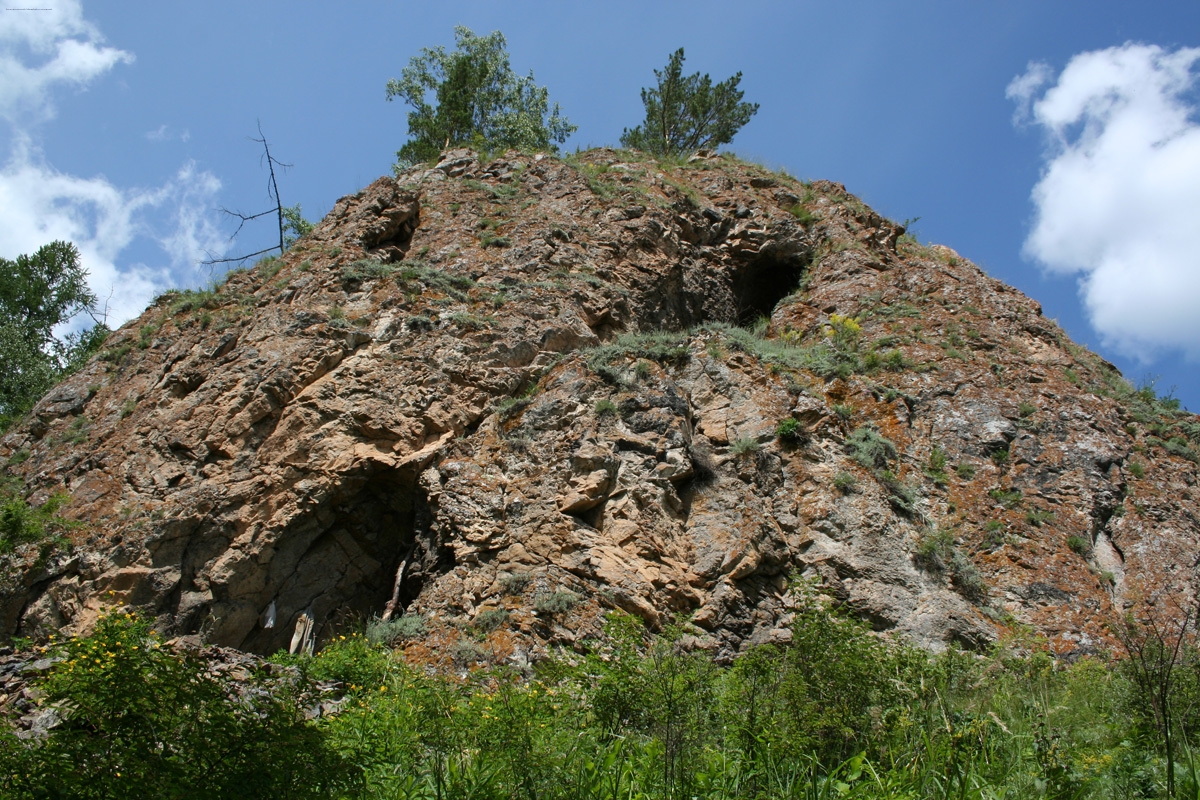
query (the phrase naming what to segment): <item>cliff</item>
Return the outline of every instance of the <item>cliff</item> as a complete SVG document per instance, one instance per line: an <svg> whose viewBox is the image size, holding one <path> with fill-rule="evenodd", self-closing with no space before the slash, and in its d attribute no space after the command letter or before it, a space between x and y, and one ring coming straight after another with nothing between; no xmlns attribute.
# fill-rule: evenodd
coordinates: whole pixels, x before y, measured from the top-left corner
<svg viewBox="0 0 1200 800"><path fill-rule="evenodd" d="M413 659L525 659L598 633L604 608L626 609L653 627L690 618L694 644L726 657L752 643L789 637L789 576L809 576L879 628L928 646L982 646L1007 631L1033 629L1065 655L1106 645L1105 624L1151 590L1189 587L1199 538L1195 487L1200 420L1130 386L1104 360L1073 344L1035 302L944 246L924 247L833 182L805 183L729 157L701 153L681 164L659 163L626 151L598 150L567 159L510 153L486 163L467 150L350 195L283 257L234 274L213 291L169 293L111 337L105 352L48 396L0 441L0 455L36 503L65 490L76 527L69 548L19 547L5 563L0 625L9 636L85 630L105 607L132 606L153 614L162 630L264 654L289 645L298 615L311 612L318 642L391 608Z"/></svg>

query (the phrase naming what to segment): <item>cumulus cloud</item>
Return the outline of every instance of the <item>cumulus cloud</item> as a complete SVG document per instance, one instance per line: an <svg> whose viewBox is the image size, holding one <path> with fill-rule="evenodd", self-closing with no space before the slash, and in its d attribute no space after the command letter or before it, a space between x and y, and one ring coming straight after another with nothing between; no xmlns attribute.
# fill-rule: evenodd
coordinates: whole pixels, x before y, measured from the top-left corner
<svg viewBox="0 0 1200 800"><path fill-rule="evenodd" d="M149 189L121 189L102 177L81 178L61 173L46 162L27 137L21 135L8 162L0 171L0 255L11 258L57 239L73 241L80 250L82 263L89 271L89 284L102 300L108 299L110 324L119 323L139 314L154 295L173 285L193 284L208 274L196 264L206 251L221 253L227 242L217 229L211 210L221 182L189 163L160 186ZM120 257L137 239L149 239L166 257L153 267Z"/></svg>
<svg viewBox="0 0 1200 800"><path fill-rule="evenodd" d="M154 295L172 286L196 285L209 275L198 263L208 252L220 256L228 244L217 228L215 199L221 185L216 177L189 162L155 188L122 188L102 176L84 178L56 171L38 145L35 132L53 119L53 92L63 86L83 87L119 63L132 63L133 54L103 45L103 36L84 16L79 0L56 0L52 11L0 11L0 119L7 121L12 141L7 161L0 169L0 256L8 258L34 251L51 240L70 240L77 246L92 289L107 307L109 325L116 326L139 314ZM177 132L165 125L145 135L152 141L187 140L188 131Z"/></svg>
<svg viewBox="0 0 1200 800"><path fill-rule="evenodd" d="M1091 323L1108 345L1147 361L1165 349L1179 349L1191 358L1200 358L1200 250L1194 241L1200 212L1200 129L1193 91L1200 48L1184 48L1172 52L1153 45L1128 44L1074 56L1056 79L1044 64L1034 64L1009 84L1007 95L1017 103L1017 120L1023 114L1047 133L1048 145L1043 175L1032 191L1035 218L1023 252L1053 274L1079 275L1080 293Z"/></svg>
<svg viewBox="0 0 1200 800"><path fill-rule="evenodd" d="M80 0L56 0L52 10L7 10L0 14L0 115L13 122L52 117L51 89L58 84L66 84L81 88L119 63L130 63L135 59L132 54L103 44L103 37L93 25L85 20Z"/></svg>

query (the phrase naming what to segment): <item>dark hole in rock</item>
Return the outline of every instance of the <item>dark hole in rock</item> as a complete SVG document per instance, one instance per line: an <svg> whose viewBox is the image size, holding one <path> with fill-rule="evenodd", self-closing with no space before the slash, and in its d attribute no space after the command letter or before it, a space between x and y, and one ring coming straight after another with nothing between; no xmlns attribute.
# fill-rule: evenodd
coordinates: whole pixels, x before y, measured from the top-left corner
<svg viewBox="0 0 1200 800"><path fill-rule="evenodd" d="M264 567L271 596L261 600L264 610L272 598L276 604L276 623L272 629L256 624L239 647L265 655L289 647L299 614L310 608L315 616L317 645L381 613L392 596L398 566L405 561L397 613L414 600L430 577L453 568L452 551L437 540L426 498L410 477L387 470L349 481L340 496L320 505L305 520L280 537L274 557Z"/></svg>
<svg viewBox="0 0 1200 800"><path fill-rule="evenodd" d="M770 317L779 301L796 290L808 264L807 260L794 254L780 258L767 255L761 255L745 264L734 273L732 287L736 302L738 315L737 324L746 325L754 322L760 317Z"/></svg>

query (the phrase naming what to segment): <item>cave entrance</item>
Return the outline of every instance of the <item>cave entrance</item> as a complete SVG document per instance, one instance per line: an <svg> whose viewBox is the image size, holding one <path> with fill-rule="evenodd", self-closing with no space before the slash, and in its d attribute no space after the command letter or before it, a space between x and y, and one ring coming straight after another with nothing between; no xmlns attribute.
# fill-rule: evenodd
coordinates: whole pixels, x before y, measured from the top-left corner
<svg viewBox="0 0 1200 800"><path fill-rule="evenodd" d="M394 470L382 469L367 475L347 479L341 488L280 537L269 565L262 608L274 601L276 617L274 628L257 625L240 646L257 653L272 653L289 646L299 614L310 609L315 620L317 646L344 627L357 624L381 613L392 596L396 574L402 560L406 564L400 588L398 610L407 607L417 596L429 578L453 566L451 551L437 543L426 498L411 476L402 475Z"/></svg>
<svg viewBox="0 0 1200 800"><path fill-rule="evenodd" d="M766 254L760 254L737 269L733 275L732 288L737 308L737 325L742 326L752 324L760 317L770 317L779 301L797 289L810 261L794 254L782 258Z"/></svg>

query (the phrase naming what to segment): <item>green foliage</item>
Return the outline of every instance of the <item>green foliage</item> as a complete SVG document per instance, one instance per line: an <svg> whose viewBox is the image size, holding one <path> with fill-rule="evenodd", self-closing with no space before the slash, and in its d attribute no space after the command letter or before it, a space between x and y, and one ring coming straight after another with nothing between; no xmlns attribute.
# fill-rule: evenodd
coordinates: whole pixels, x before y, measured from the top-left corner
<svg viewBox="0 0 1200 800"><path fill-rule="evenodd" d="M795 443L803 441L804 437L804 432L799 421L791 417L787 417L779 421L775 430L775 435L779 440L791 443Z"/></svg>
<svg viewBox="0 0 1200 800"><path fill-rule="evenodd" d="M69 495L60 492L53 494L42 505L32 505L23 497L20 484L11 479L0 480L0 553L6 553L23 544L47 542L61 544L65 543L64 534L76 524L58 515L58 511L69 501Z"/></svg>
<svg viewBox="0 0 1200 800"><path fill-rule="evenodd" d="M93 312L97 299L86 284L87 273L79 263L80 253L71 242L55 241L40 248L32 255L18 255L15 260L0 258L0 432L28 410L57 382L78 369L99 349L110 332L102 323L85 330L59 337L54 330L82 313Z"/></svg>
<svg viewBox="0 0 1200 800"><path fill-rule="evenodd" d="M595 407L595 412L596 416L601 418L615 416L619 412L616 405L611 399L603 398L596 402Z"/></svg>
<svg viewBox="0 0 1200 800"><path fill-rule="evenodd" d="M534 599L534 608L539 614L554 615L566 614L576 607L580 601L579 595L567 590L557 590L552 593L538 593Z"/></svg>
<svg viewBox="0 0 1200 800"><path fill-rule="evenodd" d="M839 491L845 494L851 493L857 485L857 477L852 473L843 471L838 473L834 476L833 485Z"/></svg>
<svg viewBox="0 0 1200 800"><path fill-rule="evenodd" d="M760 445L758 441L751 437L745 437L734 440L730 445L730 451L735 457L742 458L757 453L760 449Z"/></svg>
<svg viewBox="0 0 1200 800"><path fill-rule="evenodd" d="M1025 518L1027 523L1034 527L1040 527L1047 522L1053 519L1054 513L1049 511L1038 509L1029 509L1026 513Z"/></svg>
<svg viewBox="0 0 1200 800"><path fill-rule="evenodd" d="M282 208L284 239L285 246L290 247L294 242L310 233L314 229L314 224L303 217L300 203L293 206Z"/></svg>
<svg viewBox="0 0 1200 800"><path fill-rule="evenodd" d="M925 474L938 486L943 486L947 484L948 480L948 476L946 471L947 461L947 455L943 449L935 444L931 451L925 470Z"/></svg>
<svg viewBox="0 0 1200 800"><path fill-rule="evenodd" d="M968 462L962 462L955 466L955 471L959 478L966 480L972 480L975 474L975 469L974 465Z"/></svg>
<svg viewBox="0 0 1200 800"><path fill-rule="evenodd" d="M1006 509L1014 509L1019 505L1022 499L1022 491L1011 488L1007 490L998 488L989 491L989 496Z"/></svg>
<svg viewBox="0 0 1200 800"><path fill-rule="evenodd" d="M1070 535L1067 540L1067 546L1073 552L1085 558L1090 557L1092 550L1092 544L1090 540L1084 537L1076 535Z"/></svg>
<svg viewBox="0 0 1200 800"><path fill-rule="evenodd" d="M209 672L196 657L168 649L157 641L145 620L121 613L102 617L91 636L67 641L53 652L60 660L39 686L43 708L56 708L61 721L40 743L18 741L10 732L0 733L0 788L5 798L126 798L165 797L187 799L261 797L320 798L356 787L356 770L328 747L317 728L305 722L286 683L253 682L239 687Z"/></svg>
<svg viewBox="0 0 1200 800"><path fill-rule="evenodd" d="M380 645L390 645L402 640L420 638L426 633L427 625L425 617L418 614L409 614L393 618L385 621L377 618L371 620L366 624L365 637L370 643Z"/></svg>
<svg viewBox="0 0 1200 800"><path fill-rule="evenodd" d="M1129 462L1127 466L1129 471L1135 478L1142 479L1145 474L1145 466L1139 462Z"/></svg>
<svg viewBox="0 0 1200 800"><path fill-rule="evenodd" d="M489 633L503 626L508 622L510 615L508 610L501 608L490 608L479 612L472 621L472 627L482 633Z"/></svg>
<svg viewBox="0 0 1200 800"><path fill-rule="evenodd" d="M887 468L889 462L897 458L898 454L895 445L872 426L868 425L855 429L846 440L846 450L856 462L870 470Z"/></svg>
<svg viewBox="0 0 1200 800"><path fill-rule="evenodd" d="M554 151L576 128L560 115L558 104L550 106L546 89L535 84L533 76L519 77L511 69L504 36L498 31L479 37L463 26L455 27L456 50L448 53L443 47L425 48L404 67L400 78L387 81L387 99L399 98L414 109L408 113L409 140L398 152L397 169L432 160L446 147L468 145L483 151L500 151L510 148L527 151Z"/></svg>
<svg viewBox="0 0 1200 800"><path fill-rule="evenodd" d="M655 70L657 87L642 89L641 96L646 112L644 123L631 130L626 128L620 139L622 146L664 156L677 156L703 148L714 148L730 142L736 134L758 110L758 104L743 102L744 93L737 88L741 78L741 72L714 86L709 75L682 75L684 51L681 47L670 56L668 64L663 71Z"/></svg>

